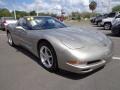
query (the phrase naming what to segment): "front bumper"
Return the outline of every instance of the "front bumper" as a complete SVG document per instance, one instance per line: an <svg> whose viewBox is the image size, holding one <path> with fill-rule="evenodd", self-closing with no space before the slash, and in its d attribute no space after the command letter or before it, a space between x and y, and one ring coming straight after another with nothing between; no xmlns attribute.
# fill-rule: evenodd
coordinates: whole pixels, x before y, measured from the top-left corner
<svg viewBox="0 0 120 90"><path fill-rule="evenodd" d="M60 68L65 70L68 71L76 73L84 73L82 74L87 73L93 71L96 69L97 69L103 66L107 63L111 61L112 59L112 45L111 48L102 48L94 47L83 49L79 49L78 51L79 53L79 51L83 53L80 54L78 53L73 51L72 54L67 54L70 56L66 57L68 56L62 56L64 55L60 56L64 58L60 58L64 60L59 60L60 62L59 61L59 66ZM67 63L67 60L75 60L84 61L87 63L85 64L81 65L83 64L75 65ZM75 56L76 55L78 56Z"/></svg>
<svg viewBox="0 0 120 90"><path fill-rule="evenodd" d="M111 54L108 59L103 59L96 63L83 65L79 65L77 66L68 64L68 65L70 72L78 73L82 73L82 74L91 72L103 66L107 63L111 61L112 59L112 54Z"/></svg>

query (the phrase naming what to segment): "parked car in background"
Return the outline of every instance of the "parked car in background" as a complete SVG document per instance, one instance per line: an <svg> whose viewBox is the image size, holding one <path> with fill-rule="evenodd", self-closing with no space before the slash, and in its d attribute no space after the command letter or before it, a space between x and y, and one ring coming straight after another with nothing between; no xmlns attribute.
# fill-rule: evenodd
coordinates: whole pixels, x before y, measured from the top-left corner
<svg viewBox="0 0 120 90"><path fill-rule="evenodd" d="M105 14L101 15L95 19L95 23L99 28L101 25L102 20L108 17L108 14Z"/></svg>
<svg viewBox="0 0 120 90"><path fill-rule="evenodd" d="M110 30L112 27L112 22L115 18L118 14L119 16L119 13L113 12L109 14L107 18L103 19L101 23L101 26L103 26L105 30Z"/></svg>
<svg viewBox="0 0 120 90"><path fill-rule="evenodd" d="M120 14L118 14L113 20L112 22L112 26L120 22Z"/></svg>
<svg viewBox="0 0 120 90"><path fill-rule="evenodd" d="M92 24L96 24L96 19L102 16L103 15L98 15L94 17L89 18L91 19L90 20Z"/></svg>
<svg viewBox="0 0 120 90"><path fill-rule="evenodd" d="M116 17L113 21L112 24L112 30L111 31L113 35L120 35L120 15L119 15L117 16Z"/></svg>
<svg viewBox="0 0 120 90"><path fill-rule="evenodd" d="M8 43L12 46L17 45L22 46L26 48L34 54L39 58L39 62L48 70L53 71L59 70L57 69L60 68L71 72L80 73L87 73L99 68L105 65L111 60L112 54L112 41L106 36L102 33L97 31L89 30L85 30L78 28L72 27L68 27L64 24L58 20L52 17L48 16L40 16L38 17L26 17L20 18L17 24L9 24L8 27L7 33L8 39Z"/></svg>
<svg viewBox="0 0 120 90"><path fill-rule="evenodd" d="M118 35L116 36L120 35L120 22L118 23L113 26L111 31L113 35Z"/></svg>
<svg viewBox="0 0 120 90"><path fill-rule="evenodd" d="M95 23L95 19L97 16L96 17L92 17L90 18L90 22L94 24Z"/></svg>
<svg viewBox="0 0 120 90"><path fill-rule="evenodd" d="M7 25L9 24L13 24L17 22L17 20L16 20L12 17L1 17L0 22L0 27L4 30L6 30Z"/></svg>

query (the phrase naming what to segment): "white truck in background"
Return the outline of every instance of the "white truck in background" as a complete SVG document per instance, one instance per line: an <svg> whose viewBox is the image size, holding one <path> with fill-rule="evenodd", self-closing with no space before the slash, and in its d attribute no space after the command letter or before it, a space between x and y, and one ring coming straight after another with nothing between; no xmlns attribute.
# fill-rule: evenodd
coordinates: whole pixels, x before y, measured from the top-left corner
<svg viewBox="0 0 120 90"><path fill-rule="evenodd" d="M101 23L101 26L103 26L105 30L110 30L112 27L113 20L120 14L119 12L116 13L115 11L114 13L110 13L107 18L103 19Z"/></svg>

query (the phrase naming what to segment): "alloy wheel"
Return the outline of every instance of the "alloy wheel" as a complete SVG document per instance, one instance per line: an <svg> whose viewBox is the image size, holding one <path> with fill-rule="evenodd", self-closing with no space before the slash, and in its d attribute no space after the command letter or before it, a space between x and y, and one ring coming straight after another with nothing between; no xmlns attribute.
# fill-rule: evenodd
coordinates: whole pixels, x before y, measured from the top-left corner
<svg viewBox="0 0 120 90"><path fill-rule="evenodd" d="M42 46L40 49L40 55L41 63L47 68L51 68L53 65L53 56L51 50L46 46Z"/></svg>
<svg viewBox="0 0 120 90"><path fill-rule="evenodd" d="M7 36L8 36L8 43L12 46L13 45L13 41L11 36L9 32Z"/></svg>

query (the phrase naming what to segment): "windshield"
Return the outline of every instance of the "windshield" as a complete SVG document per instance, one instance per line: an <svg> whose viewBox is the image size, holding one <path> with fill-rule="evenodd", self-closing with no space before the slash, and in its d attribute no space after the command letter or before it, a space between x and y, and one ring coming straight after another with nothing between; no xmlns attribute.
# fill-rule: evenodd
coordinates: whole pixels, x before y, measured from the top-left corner
<svg viewBox="0 0 120 90"><path fill-rule="evenodd" d="M28 24L30 30L35 30L48 29L60 28L64 28L67 26L65 25L56 19L51 17L34 17L31 19L27 18Z"/></svg>
<svg viewBox="0 0 120 90"><path fill-rule="evenodd" d="M116 13L111 13L107 16L110 17L115 17Z"/></svg>

